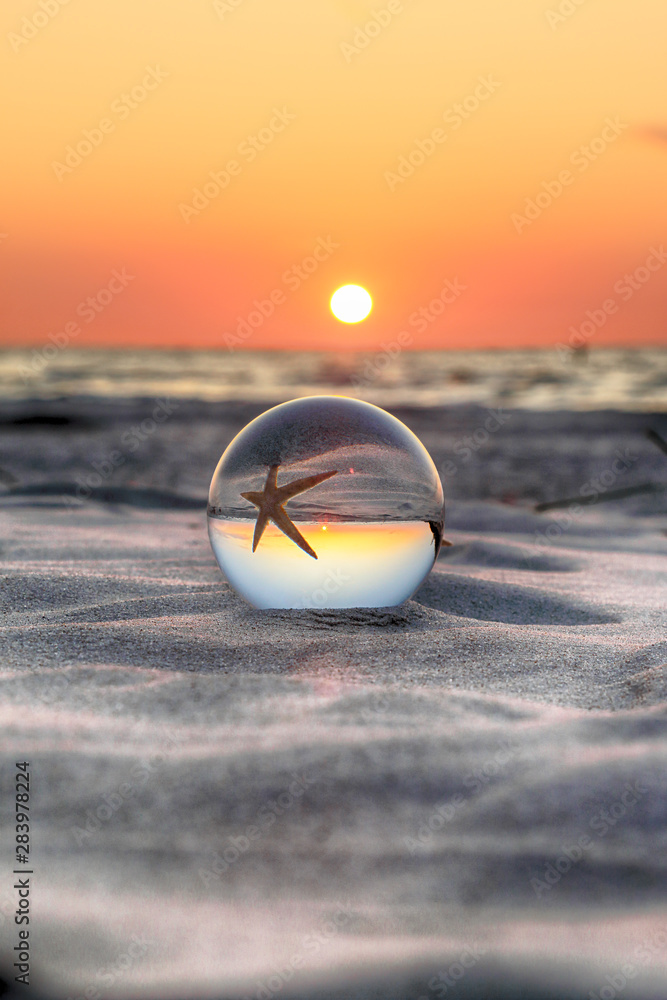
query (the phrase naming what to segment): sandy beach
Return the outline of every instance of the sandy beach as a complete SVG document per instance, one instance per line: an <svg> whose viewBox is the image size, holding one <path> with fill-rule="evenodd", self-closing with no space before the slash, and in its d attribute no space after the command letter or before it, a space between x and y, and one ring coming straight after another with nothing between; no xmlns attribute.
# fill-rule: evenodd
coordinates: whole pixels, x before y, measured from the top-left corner
<svg viewBox="0 0 667 1000"><path fill-rule="evenodd" d="M0 409L1 736L6 781L16 760L29 760L32 774L34 995L121 997L437 998L442 997L664 998L667 981L667 801L663 784L667 754L667 458L645 432L667 436L665 413L511 409L489 424L490 410L478 404L393 410L424 442L442 474L447 502L444 548L431 575L411 601L392 609L255 611L233 593L218 571L206 534L205 503L210 476L227 442L264 404L173 400L166 419L155 423L156 400L72 398L61 400L13 400ZM6 879L2 896L3 968L12 964L14 891ZM595 494L595 502L536 511L536 505ZM4 813L3 845L12 844L9 813Z"/></svg>

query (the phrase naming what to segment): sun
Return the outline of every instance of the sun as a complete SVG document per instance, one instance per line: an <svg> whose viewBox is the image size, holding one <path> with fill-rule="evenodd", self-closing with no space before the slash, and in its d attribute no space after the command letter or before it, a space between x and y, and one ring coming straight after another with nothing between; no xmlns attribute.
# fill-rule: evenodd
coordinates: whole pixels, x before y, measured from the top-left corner
<svg viewBox="0 0 667 1000"><path fill-rule="evenodd" d="M342 322L349 323L356 323L365 319L369 314L372 308L372 299L368 291L359 285L349 284L337 289L332 296L330 303L331 310L335 317Z"/></svg>

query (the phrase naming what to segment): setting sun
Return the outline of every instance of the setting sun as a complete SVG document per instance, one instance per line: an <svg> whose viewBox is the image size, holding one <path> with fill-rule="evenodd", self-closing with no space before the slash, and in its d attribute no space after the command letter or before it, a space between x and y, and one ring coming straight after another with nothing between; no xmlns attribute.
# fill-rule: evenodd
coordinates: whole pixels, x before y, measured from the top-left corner
<svg viewBox="0 0 667 1000"><path fill-rule="evenodd" d="M366 289L358 285L350 284L338 288L331 298L330 307L335 317L344 323L356 323L365 319L369 314L372 308L372 298Z"/></svg>

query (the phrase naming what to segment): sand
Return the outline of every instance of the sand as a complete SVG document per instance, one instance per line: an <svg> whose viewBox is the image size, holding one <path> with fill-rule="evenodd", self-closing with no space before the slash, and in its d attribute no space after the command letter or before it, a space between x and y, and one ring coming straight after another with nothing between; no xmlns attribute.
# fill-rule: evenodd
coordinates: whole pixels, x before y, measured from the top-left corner
<svg viewBox="0 0 667 1000"><path fill-rule="evenodd" d="M3 774L10 783L14 760L31 761L34 869L32 934L34 995L122 997L334 997L338 998L537 997L665 998L667 981L667 740L667 495L658 491L610 501L606 493L644 483L667 483L667 459L644 434L649 426L666 436L665 415L516 411L466 457L464 438L483 426L489 412L472 406L396 412L425 442L445 476L447 548L415 598L393 609L255 611L234 595L219 573L208 543L203 509L209 477L224 446L258 407L184 402L132 451L126 434L150 413L155 401L79 401L5 404L0 425L5 492L0 500L0 704ZM571 496L613 466L617 449L631 457L594 503L573 516L534 512L535 503ZM15 893L9 873L0 888L4 969L14 941ZM69 498L117 448L123 458L79 506ZM4 809L2 839L8 869L14 820Z"/></svg>

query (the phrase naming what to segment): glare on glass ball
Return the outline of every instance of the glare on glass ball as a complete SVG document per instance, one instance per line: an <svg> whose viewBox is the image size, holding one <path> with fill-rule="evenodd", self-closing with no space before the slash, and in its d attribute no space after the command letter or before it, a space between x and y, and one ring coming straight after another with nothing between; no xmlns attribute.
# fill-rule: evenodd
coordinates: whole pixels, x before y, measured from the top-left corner
<svg viewBox="0 0 667 1000"><path fill-rule="evenodd" d="M443 490L435 465L419 439L400 421L375 405L342 396L313 396L290 401L270 409L249 423L231 442L220 459L211 482L208 504L208 533L219 566L234 590L258 608L315 608L382 607L400 604L414 593L432 568L440 547L444 522Z"/></svg>

